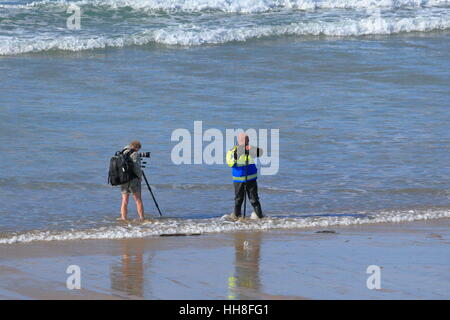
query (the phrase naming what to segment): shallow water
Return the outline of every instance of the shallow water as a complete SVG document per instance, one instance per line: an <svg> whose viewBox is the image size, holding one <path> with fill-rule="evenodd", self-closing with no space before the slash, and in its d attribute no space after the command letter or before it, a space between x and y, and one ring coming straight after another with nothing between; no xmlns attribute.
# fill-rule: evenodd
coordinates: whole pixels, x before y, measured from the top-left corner
<svg viewBox="0 0 450 320"><path fill-rule="evenodd" d="M318 229L288 231L240 232L203 235L199 237L181 237L104 241L59 241L1 246L2 254L0 265L0 297L22 299L111 299L115 298L130 299L340 299L445 299L449 298L448 283L448 268L449 218L434 221L423 222L335 228L336 234L317 233ZM81 290L67 290L66 283L68 276L66 272L69 265L79 266L81 273ZM369 290L366 283L371 274L367 273L368 267L373 265L381 267L380 290Z"/></svg>
<svg viewBox="0 0 450 320"><path fill-rule="evenodd" d="M107 165L112 154L136 137L143 142L143 151L153 152L146 171L164 215L173 218L193 219L194 227L198 219L217 220L232 209L233 192L229 168L225 165L173 165L170 156L175 143L170 138L174 129L185 128L192 132L194 120L203 120L203 129L216 128L222 131L233 128L280 129L280 167L278 175L259 177L260 196L265 214L271 217L298 218L298 225L303 227L305 215L353 217L386 213L410 218L410 212L430 218L449 214L450 200L449 78L449 12L447 3L410 1L408 7L380 6L388 17L420 18L427 23L413 23L411 32L395 31L402 24L386 27L393 32L346 33L345 28L334 34L326 33L271 32L246 38L201 42L198 34L190 34L189 42L151 41L124 43L118 47L90 50L86 47L38 47L36 43L49 43L33 25L46 9L55 7L52 2L17 8L17 2L0 2L4 9L0 16L0 73L1 146L0 189L2 238L11 240L14 233L32 230L94 230L96 234L107 227L107 234L116 229L120 200L119 190L107 186ZM247 33L232 28L260 28L276 22L285 26L303 14L316 23L330 16L330 23L342 24L350 18L360 22L368 8L320 8L310 11L283 9L252 10L249 15L233 9L205 9L162 11L115 5L97 6L85 3L99 14L88 15L86 28L81 29L72 45L101 34L105 38L123 37L121 23L133 22L138 30L163 30L157 26L144 27L146 21L158 13L164 27L171 28L181 20L198 26L201 34L214 35L208 28L215 28L225 19L235 34ZM66 31L60 33L49 25L42 26L58 44ZM156 214L150 195L144 187L146 213ZM442 27L424 28L438 18ZM117 15L118 24L100 15ZM122 10L140 17L122 16ZM16 14L26 20L10 21ZM136 215L131 203L130 217ZM55 18L50 10L47 17Z"/></svg>

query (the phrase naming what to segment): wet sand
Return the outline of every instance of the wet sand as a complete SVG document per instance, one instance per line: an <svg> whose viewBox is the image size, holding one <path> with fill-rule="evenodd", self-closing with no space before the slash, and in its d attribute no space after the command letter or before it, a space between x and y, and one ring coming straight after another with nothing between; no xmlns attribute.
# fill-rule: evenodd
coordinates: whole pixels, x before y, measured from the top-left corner
<svg viewBox="0 0 450 320"><path fill-rule="evenodd" d="M186 237L161 237L127 240L97 240L38 242L26 244L0 245L0 299L450 299L450 218L437 220L406 223L365 225L324 229L315 229L225 233ZM66 281L69 276L66 272L68 265L79 265L81 272L81 290L70 290L66 288ZM381 289L367 289L367 267L374 264L381 268ZM336 233L316 233L325 230L330 230Z"/></svg>

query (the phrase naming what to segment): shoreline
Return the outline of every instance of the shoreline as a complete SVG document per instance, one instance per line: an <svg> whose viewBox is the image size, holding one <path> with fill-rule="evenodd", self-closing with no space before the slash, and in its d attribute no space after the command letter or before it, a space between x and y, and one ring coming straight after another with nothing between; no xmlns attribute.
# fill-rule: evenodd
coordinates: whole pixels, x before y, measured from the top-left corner
<svg viewBox="0 0 450 320"><path fill-rule="evenodd" d="M237 222L230 220L228 215L213 218L189 219L174 217L149 218L143 222L130 221L99 226L90 229L68 230L39 230L14 233L9 235L0 233L0 245L25 243L79 240L112 240L141 239L156 236L183 234L199 234L204 235L234 232L292 230L305 231L315 228L333 228L357 225L366 225L411 222L450 218L450 212L447 207L438 208L419 210L402 210L384 211L373 214L319 215L308 215L296 217L278 217L268 216L260 220L247 219Z"/></svg>
<svg viewBox="0 0 450 320"><path fill-rule="evenodd" d="M154 237L139 239L109 240L74 240L0 245L0 299L450 299L448 287L449 274L448 247L450 243L450 218L433 220L387 224L358 225L294 230L239 231L190 237ZM81 290L67 290L66 285L67 276L66 270L69 265L79 265L81 272ZM369 265L378 265L381 269L381 290L369 290L366 285L369 275L366 271ZM331 229L336 233L316 233Z"/></svg>

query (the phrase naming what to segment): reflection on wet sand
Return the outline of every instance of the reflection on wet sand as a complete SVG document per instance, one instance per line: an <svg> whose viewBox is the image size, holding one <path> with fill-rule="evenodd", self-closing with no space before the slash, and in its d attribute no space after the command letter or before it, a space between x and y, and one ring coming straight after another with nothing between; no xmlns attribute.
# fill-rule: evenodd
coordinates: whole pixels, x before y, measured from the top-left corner
<svg viewBox="0 0 450 320"><path fill-rule="evenodd" d="M121 251L122 253L118 262L111 267L110 278L111 276L111 287L114 292L134 297L144 297L144 266L143 262L144 240L141 241L135 241L131 242L125 241L121 242Z"/></svg>
<svg viewBox="0 0 450 320"><path fill-rule="evenodd" d="M235 272L233 276L229 277L228 282L228 287L229 291L228 295L228 299L251 299L258 296L261 288L261 283L259 271L260 267L260 256L261 234L257 232L258 233L235 233Z"/></svg>

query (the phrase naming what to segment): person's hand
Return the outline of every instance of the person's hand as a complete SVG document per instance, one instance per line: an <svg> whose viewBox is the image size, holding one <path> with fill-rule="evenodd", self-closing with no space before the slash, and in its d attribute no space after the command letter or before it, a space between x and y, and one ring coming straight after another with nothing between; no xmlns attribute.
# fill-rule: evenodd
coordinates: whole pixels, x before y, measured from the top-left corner
<svg viewBox="0 0 450 320"><path fill-rule="evenodd" d="M237 156L239 157L244 154L247 153L248 153L249 148L248 144L247 146L242 145L239 145L237 149Z"/></svg>

